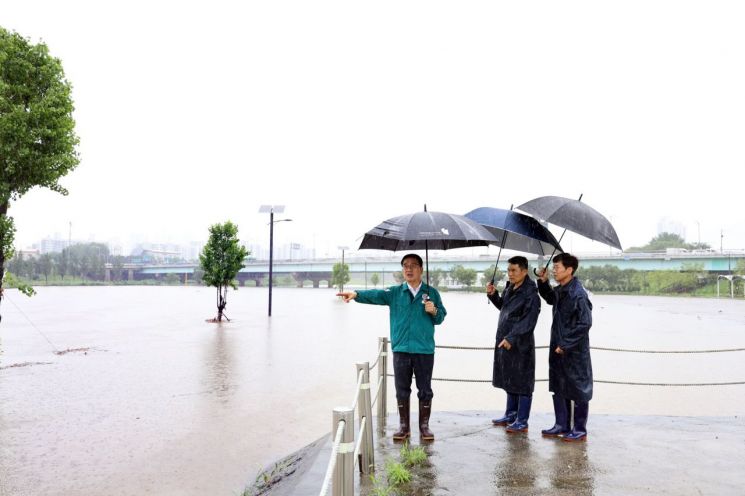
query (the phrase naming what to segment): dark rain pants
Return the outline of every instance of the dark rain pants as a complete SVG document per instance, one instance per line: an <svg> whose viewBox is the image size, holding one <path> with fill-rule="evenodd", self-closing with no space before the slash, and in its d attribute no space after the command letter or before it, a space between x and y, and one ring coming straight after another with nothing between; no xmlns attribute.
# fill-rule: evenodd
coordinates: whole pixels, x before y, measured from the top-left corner
<svg viewBox="0 0 745 496"><path fill-rule="evenodd" d="M431 386L432 373L434 362L434 354L423 354L399 352L393 352L393 362L396 396L397 400L405 400L409 398L411 393L412 374L416 377L416 384L418 391L417 395L420 401L428 401L432 399L433 393Z"/></svg>

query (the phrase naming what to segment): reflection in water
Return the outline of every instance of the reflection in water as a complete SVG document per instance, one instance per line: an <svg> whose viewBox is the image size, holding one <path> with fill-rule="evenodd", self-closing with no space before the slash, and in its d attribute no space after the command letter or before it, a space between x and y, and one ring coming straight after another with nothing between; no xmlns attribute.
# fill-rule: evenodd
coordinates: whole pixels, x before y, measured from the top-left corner
<svg viewBox="0 0 745 496"><path fill-rule="evenodd" d="M237 386L231 383L232 354L230 346L227 342L226 331L221 324L217 324L213 341L213 344L207 357L208 386L208 390L217 397L219 403L223 406L227 405L229 401L235 393Z"/></svg>
<svg viewBox="0 0 745 496"><path fill-rule="evenodd" d="M586 442L572 443L556 442L556 448L551 459L549 476L552 488L569 492L578 495L592 495L594 490L594 479L592 463L588 459Z"/></svg>
<svg viewBox="0 0 745 496"><path fill-rule="evenodd" d="M530 441L527 435L505 433L506 449L500 457L494 471L494 479L498 494L526 494L524 490L534 488L536 483L536 473L535 460L538 459L531 448Z"/></svg>

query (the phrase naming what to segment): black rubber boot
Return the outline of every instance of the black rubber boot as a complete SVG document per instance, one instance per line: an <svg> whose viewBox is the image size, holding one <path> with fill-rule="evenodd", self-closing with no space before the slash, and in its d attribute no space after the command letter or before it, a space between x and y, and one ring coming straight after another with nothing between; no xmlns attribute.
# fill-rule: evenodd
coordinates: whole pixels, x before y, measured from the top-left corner
<svg viewBox="0 0 745 496"><path fill-rule="evenodd" d="M542 430L541 432L544 437L559 437L569 433L570 432L569 423L569 413L566 401L561 397L560 397L555 394L552 396L555 415L555 425L551 428Z"/></svg>
<svg viewBox="0 0 745 496"><path fill-rule="evenodd" d="M515 421L517 417L518 403L518 395L516 394L507 393L507 403L504 416L500 418L492 419L492 424L495 426L505 426L510 424Z"/></svg>
<svg viewBox="0 0 745 496"><path fill-rule="evenodd" d="M587 437L586 425L589 413L589 402L575 402L574 417L574 426L571 431L563 437L563 440L568 442L585 441Z"/></svg>
<svg viewBox="0 0 745 496"><path fill-rule="evenodd" d="M427 441L434 441L434 436L433 432L429 428L429 421L431 413L431 400L424 401L420 400L419 403L419 427L421 439Z"/></svg>
<svg viewBox="0 0 745 496"><path fill-rule="evenodd" d="M393 441L402 441L408 439L410 436L410 399L397 400L400 420L400 427L398 431L393 434Z"/></svg>

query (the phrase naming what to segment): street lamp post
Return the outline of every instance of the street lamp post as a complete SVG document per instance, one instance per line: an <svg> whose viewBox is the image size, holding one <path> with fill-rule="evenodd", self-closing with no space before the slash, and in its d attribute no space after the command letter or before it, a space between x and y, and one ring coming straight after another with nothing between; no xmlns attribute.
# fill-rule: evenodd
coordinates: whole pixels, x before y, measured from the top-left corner
<svg viewBox="0 0 745 496"><path fill-rule="evenodd" d="M293 219L280 219L276 221L274 219L274 213L283 213L285 206L283 205L262 205L259 210L259 213L270 213L270 220L269 224L270 228L269 267L268 304L268 316L271 317L272 313L272 296L273 274L273 227L275 222L287 222Z"/></svg>

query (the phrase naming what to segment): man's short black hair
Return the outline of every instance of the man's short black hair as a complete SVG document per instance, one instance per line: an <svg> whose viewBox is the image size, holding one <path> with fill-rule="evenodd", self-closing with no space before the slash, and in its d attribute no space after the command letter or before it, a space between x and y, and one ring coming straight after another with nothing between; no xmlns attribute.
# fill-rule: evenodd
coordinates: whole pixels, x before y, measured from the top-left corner
<svg viewBox="0 0 745 496"><path fill-rule="evenodd" d="M404 262L407 258L411 258L415 259L420 267L423 267L423 261L421 257L419 255L411 253L404 256L401 260L401 266L403 266Z"/></svg>
<svg viewBox="0 0 745 496"><path fill-rule="evenodd" d="M526 257L522 256L514 256L508 260L508 263L517 265L522 269L527 270L528 268L528 261Z"/></svg>
<svg viewBox="0 0 745 496"><path fill-rule="evenodd" d="M566 268L573 268L572 275L576 274L579 264L578 258L568 253L562 253L557 255L553 259L553 263L561 263Z"/></svg>

